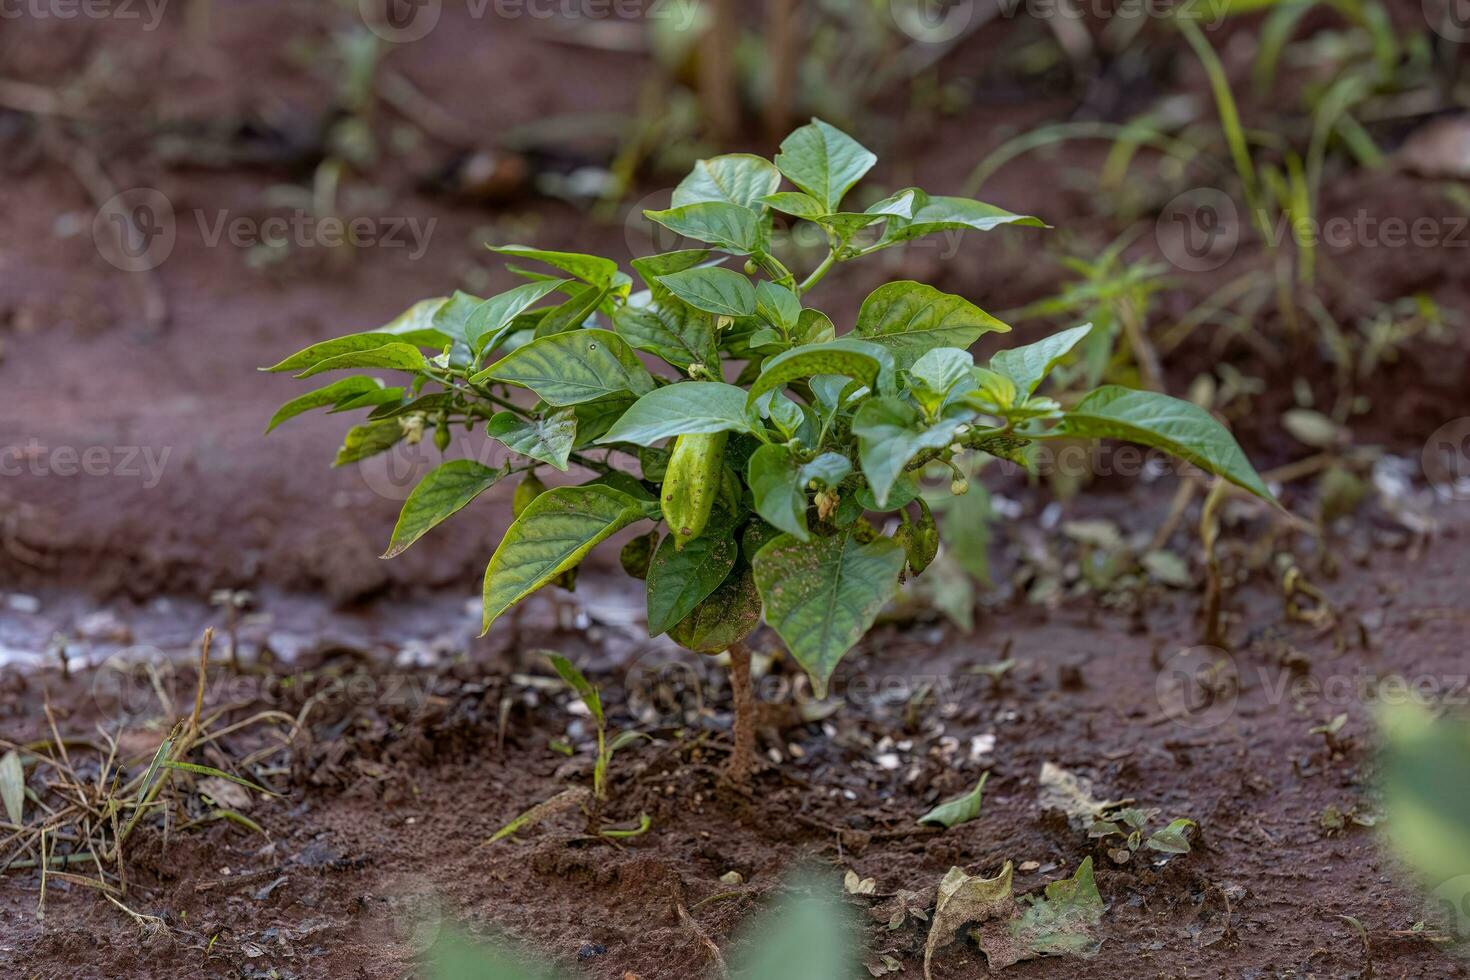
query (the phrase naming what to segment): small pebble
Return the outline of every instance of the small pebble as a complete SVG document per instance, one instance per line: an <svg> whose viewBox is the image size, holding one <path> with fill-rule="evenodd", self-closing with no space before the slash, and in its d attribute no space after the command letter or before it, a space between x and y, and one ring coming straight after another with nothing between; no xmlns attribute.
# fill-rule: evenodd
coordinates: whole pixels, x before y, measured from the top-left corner
<svg viewBox="0 0 1470 980"><path fill-rule="evenodd" d="M877 756L875 760L878 766L884 770L893 771L897 770L901 764L899 756L894 753L884 753Z"/></svg>
<svg viewBox="0 0 1470 980"><path fill-rule="evenodd" d="M977 761L983 756L993 752L996 742L996 737L992 732L971 737L969 753L971 759Z"/></svg>
<svg viewBox="0 0 1470 980"><path fill-rule="evenodd" d="M578 959L584 961L600 955L604 955L607 951L606 947L602 944L589 942L582 945L578 952Z"/></svg>
<svg viewBox="0 0 1470 980"><path fill-rule="evenodd" d="M20 593L11 593L6 598L6 606L13 612L25 614L34 614L39 612L41 608L40 600L36 597Z"/></svg>
<svg viewBox="0 0 1470 980"><path fill-rule="evenodd" d="M732 870L720 876L720 881L725 884L732 885L740 885L744 883L744 879L740 872Z"/></svg>

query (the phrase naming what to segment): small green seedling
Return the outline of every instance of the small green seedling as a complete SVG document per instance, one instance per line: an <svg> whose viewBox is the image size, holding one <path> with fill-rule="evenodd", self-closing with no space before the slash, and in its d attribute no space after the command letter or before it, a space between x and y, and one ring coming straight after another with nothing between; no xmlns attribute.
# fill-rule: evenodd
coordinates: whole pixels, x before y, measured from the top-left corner
<svg viewBox="0 0 1470 980"><path fill-rule="evenodd" d="M574 664L560 654L547 654L548 659L561 679L574 689L592 717L595 725L597 746L593 778L593 795L598 802L607 798L606 784L608 767L615 753L620 749L649 736L636 731L622 731L608 741L606 735L606 719L599 691Z"/></svg>
<svg viewBox="0 0 1470 980"><path fill-rule="evenodd" d="M1337 753L1346 747L1346 740L1342 739L1340 735L1348 720L1348 715L1344 713L1339 713L1328 722L1310 728L1308 733L1312 735L1322 735L1329 753Z"/></svg>
<svg viewBox="0 0 1470 980"><path fill-rule="evenodd" d="M1182 854L1190 852L1189 832L1198 827L1194 821L1183 818L1173 820L1166 826L1145 837L1148 826L1160 812L1157 808L1145 809L1127 807L1106 814L1091 825L1088 832L1089 838L1100 840L1113 861L1118 864L1127 864L1141 847L1165 854Z"/></svg>
<svg viewBox="0 0 1470 980"><path fill-rule="evenodd" d="M1268 500L1271 495L1229 432L1201 407L1158 393L1105 385L1064 405L1036 390L1091 329L1082 325L976 362L969 346L1009 327L964 298L914 281L887 282L868 295L847 331L807 300L833 268L931 234L1045 225L989 204L905 188L860 207L849 194L877 160L844 132L816 119L788 136L774 160L738 153L701 161L673 193L670 208L644 214L695 246L632 260L639 284L607 257L514 245L495 248L527 282L487 300L462 293L421 302L381 329L315 344L269 368L305 378L334 371L391 370L408 375L397 387L358 372L288 402L271 421L271 427L313 408L368 411L368 420L349 431L336 463L349 464L428 435L445 452L455 429L484 433L516 457L497 469L470 458L452 459L426 475L405 503L385 556L398 555L488 488L518 476L516 516L489 561L483 584L483 629L531 593L568 575L599 544L628 527L655 525L625 550L623 567L646 580L648 630L701 653L729 652L736 711L730 773L744 779L756 765L748 638L764 617L823 696L835 668L896 594L903 576L919 576L934 559L944 532L920 498L919 476L932 466L953 470L952 494L966 494L971 455L1029 463L1037 443L1050 439L1119 438L1159 448ZM795 274L775 234L777 219L814 225L828 252L807 275ZM588 481L546 488L537 472L569 472L574 465L597 474Z"/></svg>

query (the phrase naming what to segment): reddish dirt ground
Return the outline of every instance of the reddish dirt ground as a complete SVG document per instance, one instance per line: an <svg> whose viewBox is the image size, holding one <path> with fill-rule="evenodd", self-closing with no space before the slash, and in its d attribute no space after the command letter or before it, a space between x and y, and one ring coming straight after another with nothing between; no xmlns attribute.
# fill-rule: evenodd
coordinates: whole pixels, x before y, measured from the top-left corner
<svg viewBox="0 0 1470 980"><path fill-rule="evenodd" d="M0 962L20 977L407 976L443 918L516 939L575 976L679 980L704 974L709 958L677 907L723 948L799 863L876 878L876 895L848 899L864 920L865 959L889 952L920 976L924 925L887 929L889 901L902 888L927 898L950 866L992 875L1007 860L1036 863L1016 884L1030 893L1093 855L1107 909L1096 959L1033 961L1010 968L1019 977L1452 977L1466 970L1412 929L1426 908L1367 827L1323 828L1323 811L1374 813L1371 696L1385 675L1424 679L1447 701L1466 676L1467 505L1433 504L1434 536L1411 535L1386 501L1372 500L1326 546L1247 506L1226 527L1235 692L1202 718L1170 719L1160 705L1171 655L1199 642L1198 591L1148 588L1035 605L1025 598L1037 566L1052 561L1073 585L1078 550L1057 532L1061 520L1110 518L1128 532L1152 532L1167 512L1175 481L1099 480L1098 493L1060 505L1013 475L991 481L1020 508L996 528L993 589L968 637L927 615L895 614L840 669L846 706L824 722L803 722L778 693L792 666L778 659L764 683L762 746L771 761L748 792L721 780L729 702L718 670L645 640L605 556L584 574L579 601L538 596L515 624L478 641L469 598L508 513L505 496L486 495L447 533L389 563L377 560L409 481L385 468L329 470L343 420L308 416L263 440L266 419L299 385L253 370L315 340L383 323L416 299L482 279L484 290L511 284L478 245L509 238L624 257L639 241L567 204L530 197L485 209L417 190L454 151L429 146L383 165L379 214L438 221L424 257L371 247L337 270L312 249L267 272L250 269L240 248L207 246L193 213L265 214L267 191L309 178L288 157L271 167L171 167L146 132L268 113L310 130L331 102L327 87L291 59L289 42L332 16L277 3L221 4L203 47L176 10L146 38L121 23L8 22L0 43L4 76L47 87L87 78L113 122L84 132L117 187L157 186L180 216L175 252L154 275L172 317L160 331L143 322L139 277L110 267L91 242L92 200L72 167L56 163L31 117L0 109L0 378L10 410L0 415L0 444L53 463L0 481L0 591L38 597L40 608L0 606L0 652L39 662L54 629L95 662L131 642L156 647L183 664L202 626L223 622L204 602L212 588L253 588L261 611L240 632L248 679L231 679L216 657L207 701L240 720L267 706L295 715L333 679L358 693L313 701L275 785L286 794L249 810L270 839L222 822L182 833L145 829L131 855L129 906L168 925L154 941L94 891L53 881L40 919L34 871L0 876ZM395 51L388 62L492 146L498 133L562 111L631 111L649 65L638 55L565 48L532 22L451 22L424 42ZM972 235L955 258L912 249L885 266L834 273L814 299L842 323L879 279L916 277L1000 311L1053 293L1060 266L1037 258L1044 232ZM614 845L573 812L493 847L480 843L525 807L588 779L586 722L569 711L569 694L526 683L547 647L580 661L614 708L612 724L654 736L617 756L605 821L653 820L649 834ZM1469 412L1470 342L1462 323L1446 340L1416 342L1354 391L1374 400L1352 434L1413 462L1430 431ZM1067 98L997 90L934 127L877 123L857 134L881 150L902 143L877 176L949 190L1009 132L1067 115ZM1262 470L1312 455L1278 429L1298 371L1323 400L1334 393L1321 349L1265 317L1256 327L1277 346L1275 362L1244 344L1192 339L1165 365L1172 391L1221 360L1266 378L1268 390L1231 419ZM1199 822L1195 850L1158 866L1139 857L1123 867L1037 802L1037 773L1048 760L1095 780L1098 792ZM1349 319L1379 300L1423 292L1451 312L1470 313L1462 251L1355 248L1332 255L1331 311ZM89 668L65 678L46 665L0 668L0 738L19 744L46 737L45 699L69 737L115 721ZM1063 177L1097 165L1105 151L1077 148L1001 171L982 196L1100 245L1117 233ZM1431 186L1394 171L1330 181L1323 215L1365 207L1411 219L1444 207ZM1288 618L1270 559L1288 551L1337 608L1325 626ZM943 834L916 827L916 815L971 786L989 769L982 817ZM109 475L56 473L54 448L109 447ZM1160 301L1175 316L1258 256L1247 254ZM978 950L958 943L935 961L941 979L987 975ZM133 745L155 744L165 725L150 709L125 720ZM1009 656L1020 663L999 685L969 670ZM1342 711L1349 717L1336 746L1307 731ZM193 671L171 673L176 704L188 701ZM1310 513L1310 489L1289 484L1286 503ZM246 732L224 743L231 756L258 746ZM1170 543L1188 553L1194 510ZM570 760L548 746L565 737L578 749ZM635 199L673 183L650 177Z"/></svg>

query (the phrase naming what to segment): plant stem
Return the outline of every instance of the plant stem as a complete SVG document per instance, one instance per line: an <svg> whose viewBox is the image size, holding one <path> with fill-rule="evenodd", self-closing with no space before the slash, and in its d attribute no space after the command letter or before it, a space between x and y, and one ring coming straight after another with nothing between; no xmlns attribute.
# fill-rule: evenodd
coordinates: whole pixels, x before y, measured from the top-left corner
<svg viewBox="0 0 1470 980"><path fill-rule="evenodd" d="M830 270L836 263L836 253L829 251L828 255L798 288L798 294L804 294L813 288Z"/></svg>
<svg viewBox="0 0 1470 980"><path fill-rule="evenodd" d="M751 650L742 642L738 642L729 648L734 715L732 736L734 748L728 762L728 774L737 783L747 782L756 765L754 713L755 709L751 671Z"/></svg>

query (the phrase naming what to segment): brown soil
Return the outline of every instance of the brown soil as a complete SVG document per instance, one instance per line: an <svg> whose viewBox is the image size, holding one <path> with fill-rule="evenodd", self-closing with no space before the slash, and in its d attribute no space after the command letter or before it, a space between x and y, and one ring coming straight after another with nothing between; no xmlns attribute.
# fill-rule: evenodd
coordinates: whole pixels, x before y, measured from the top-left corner
<svg viewBox="0 0 1470 980"><path fill-rule="evenodd" d="M1028 893L1093 855L1107 909L1097 958L1023 963L1017 976L1463 976L1464 968L1410 929L1425 911L1369 828L1323 829L1323 811L1372 813L1372 681L1389 673L1436 682L1441 697L1463 696L1467 517L1440 506L1441 534L1426 544L1372 501L1327 549L1247 507L1227 531L1233 661L1240 687L1233 709L1172 721L1160 706L1170 655L1199 641L1196 591L1148 587L1039 605L1025 600L1036 567L1049 561L1075 586L1077 552L1056 533L1057 519L1112 518L1129 531L1152 531L1168 508L1174 481L1101 480L1098 494L1046 513L1048 497L1012 475L993 482L1025 510L997 530L994 588L971 637L924 617L885 624L838 672L845 707L823 722L803 722L781 690L792 670L779 659L762 683L765 768L747 792L722 781L729 693L713 666L645 640L604 560L583 575L579 605L539 596L515 625L479 641L467 601L506 517L506 498L486 496L448 533L386 564L377 559L410 481L383 469L326 469L344 421L308 416L262 440L269 414L301 386L253 371L312 341L385 322L417 297L510 284L478 243L511 240L625 256L634 242L572 206L528 195L485 209L419 189L466 146L428 146L390 159L372 176L387 200L374 213L439 221L422 262L397 249L364 249L344 266L312 249L266 272L249 269L241 249L206 246L192 210L264 215L267 191L308 180L331 90L290 56L293 36L321 37L333 15L265 2L220 5L207 48L191 40L179 10L147 36L116 22L7 21L0 48L6 76L47 87L86 77L114 123L82 130L117 187L159 187L181 215L176 250L155 275L172 321L155 331L141 317L140 278L109 267L90 240L93 203L72 169L54 160L33 117L0 109L0 378L10 410L0 415L0 444L55 463L54 447L114 449L109 476L27 470L0 483L0 591L38 596L41 611L0 603L0 658L42 659L53 630L70 635L75 672L2 667L0 740L45 738L47 698L65 735L90 736L97 722L116 723L89 667L130 644L153 646L184 664L201 627L223 621L204 601L212 587L254 588L262 611L240 633L248 680L233 679L216 658L208 702L242 719L267 706L294 714L334 679L356 695L315 700L275 786L286 795L250 809L270 840L225 822L178 834L147 825L133 850L128 905L169 925L166 936L145 944L135 923L93 891L52 882L40 920L34 872L0 876L0 963L20 977L406 976L443 918L514 937L576 976L679 980L704 974L708 954L677 913L679 905L723 948L796 864L875 877L864 955L894 954L912 977L921 967L923 924L886 928L894 892L931 893L949 866L991 874L1013 859ZM388 61L491 147L499 133L562 111L632 111L647 64L641 56L564 47L530 21L471 21L449 3L450 25ZM883 268L834 273L816 302L849 318L877 278L922 278L999 311L1051 292L1060 267L1035 259L1041 232L972 236L954 260L914 249ZM493 847L480 843L524 808L589 779L587 722L570 711L568 694L526 684L547 647L572 655L601 687L615 726L654 736L616 757L603 824L653 819L648 834L615 844L594 835L576 810ZM857 134L877 146L913 140L880 171L884 180L951 188L1012 130L1067 116L1074 92L987 90L957 118ZM1444 342L1415 344L1361 387L1375 410L1354 420L1355 435L1415 461L1428 432L1469 410L1470 342L1462 325ZM1269 382L1263 399L1232 421L1264 470L1311 454L1276 425L1299 373L1323 401L1335 396L1323 351L1264 322L1277 358L1203 337L1166 365L1174 391L1223 359ZM1099 795L1131 798L1202 827L1192 854L1120 864L1037 803L1037 773L1047 760L1096 780ZM1461 316L1470 311L1462 251L1359 249L1335 256L1329 307L1347 320L1377 301L1422 292ZM1117 233L1082 191L1053 188L1106 151L1074 146L998 174L983 196L1102 245ZM198 145L211 124L272 118L280 138L251 163L179 166L146 134L173 125ZM1437 211L1433 189L1401 173L1330 180L1324 214L1370 202L1405 219ZM1269 560L1288 550L1338 608L1325 627L1288 619ZM981 819L943 833L915 827L915 816L990 772ZM1259 256L1245 254L1164 301L1177 314ZM940 978L985 976L978 950L960 943L935 962ZM125 720L132 744L146 750L168 726L150 710ZM1010 655L1022 663L999 685L969 669ZM1329 748L1309 727L1348 713L1341 744ZM176 704L187 703L194 674L181 666L170 675ZM1311 491L1292 485L1286 502L1310 510ZM224 743L226 756L252 749L244 734ZM651 177L635 198L673 182ZM1344 915L1367 929L1369 953Z"/></svg>

